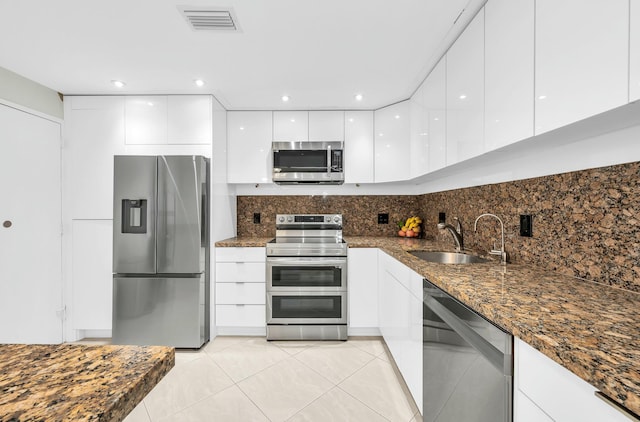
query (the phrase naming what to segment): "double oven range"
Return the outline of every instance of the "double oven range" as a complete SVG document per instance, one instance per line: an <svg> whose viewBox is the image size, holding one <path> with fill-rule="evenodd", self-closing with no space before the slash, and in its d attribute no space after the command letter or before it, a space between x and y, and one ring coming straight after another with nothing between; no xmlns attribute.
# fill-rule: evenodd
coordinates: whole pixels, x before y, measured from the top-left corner
<svg viewBox="0 0 640 422"><path fill-rule="evenodd" d="M305 215L276 215L276 238L267 244L266 268L267 294L266 318L267 324L267 340L347 340L347 245L342 237L342 214Z"/></svg>

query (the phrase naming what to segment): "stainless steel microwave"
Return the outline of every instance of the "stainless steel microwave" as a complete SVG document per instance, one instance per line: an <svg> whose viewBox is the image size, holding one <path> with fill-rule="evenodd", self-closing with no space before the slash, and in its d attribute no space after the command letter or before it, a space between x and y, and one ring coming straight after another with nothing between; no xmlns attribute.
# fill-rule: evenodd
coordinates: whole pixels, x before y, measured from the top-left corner
<svg viewBox="0 0 640 422"><path fill-rule="evenodd" d="M272 142L273 162L273 181L278 184L344 184L344 172L343 165L344 159L342 142Z"/></svg>

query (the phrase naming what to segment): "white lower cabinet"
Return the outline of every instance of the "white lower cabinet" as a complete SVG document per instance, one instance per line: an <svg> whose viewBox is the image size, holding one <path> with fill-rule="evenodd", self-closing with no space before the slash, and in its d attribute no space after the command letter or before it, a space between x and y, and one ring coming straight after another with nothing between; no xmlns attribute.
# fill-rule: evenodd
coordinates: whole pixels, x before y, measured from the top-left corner
<svg viewBox="0 0 640 422"><path fill-rule="evenodd" d="M215 281L215 318L218 335L266 335L266 329L266 252L264 247L240 247L236 248L216 248Z"/></svg>
<svg viewBox="0 0 640 422"><path fill-rule="evenodd" d="M348 252L348 296L349 306L348 310L349 320L349 335L379 335L378 322L378 269L376 264L378 257L378 249L374 248L351 248Z"/></svg>
<svg viewBox="0 0 640 422"><path fill-rule="evenodd" d="M514 399L514 422L536 421L577 422L617 422L630 421L627 417L610 405L597 398L594 394L597 390L591 385L518 338L514 340L515 370Z"/></svg>
<svg viewBox="0 0 640 422"><path fill-rule="evenodd" d="M379 250L378 259L379 305L379 318L380 330L396 364L406 383L418 408L422 413L422 376L423 372L422 357L423 348L422 333L423 320L422 315L422 294L419 298L412 293L414 284L418 285L422 291L422 277L403 264Z"/></svg>

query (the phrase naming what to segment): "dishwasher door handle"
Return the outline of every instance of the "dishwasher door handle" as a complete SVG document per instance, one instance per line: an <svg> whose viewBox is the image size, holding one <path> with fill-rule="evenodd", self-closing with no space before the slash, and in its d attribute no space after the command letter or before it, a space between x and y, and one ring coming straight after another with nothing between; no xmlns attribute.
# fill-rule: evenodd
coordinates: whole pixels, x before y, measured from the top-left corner
<svg viewBox="0 0 640 422"><path fill-rule="evenodd" d="M506 376L511 376L513 373L510 356L505 354L496 348L489 342L466 324L452 312L430 295L426 294L424 297L424 304L429 308L462 338L481 354L495 367Z"/></svg>

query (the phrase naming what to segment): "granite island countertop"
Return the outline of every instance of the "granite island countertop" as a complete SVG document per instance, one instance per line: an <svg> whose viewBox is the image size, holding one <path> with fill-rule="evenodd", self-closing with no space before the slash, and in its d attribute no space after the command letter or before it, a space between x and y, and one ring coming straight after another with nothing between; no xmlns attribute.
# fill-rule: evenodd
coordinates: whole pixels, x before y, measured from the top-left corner
<svg viewBox="0 0 640 422"><path fill-rule="evenodd" d="M3 344L0 348L0 421L122 421L175 364L174 348L161 346L123 346L107 345L101 346L74 344L43 345Z"/></svg>
<svg viewBox="0 0 640 422"><path fill-rule="evenodd" d="M408 253L413 250L453 250L453 245L418 239L408 239L396 237L364 237L344 236L350 248L378 248L395 258L476 311L571 371L617 402L640 415L640 318L636 317L640 304L640 294L522 264L500 265L497 261L468 265L451 265L426 262ZM220 247L265 246L267 239L256 243L249 238L233 238L215 244Z"/></svg>

